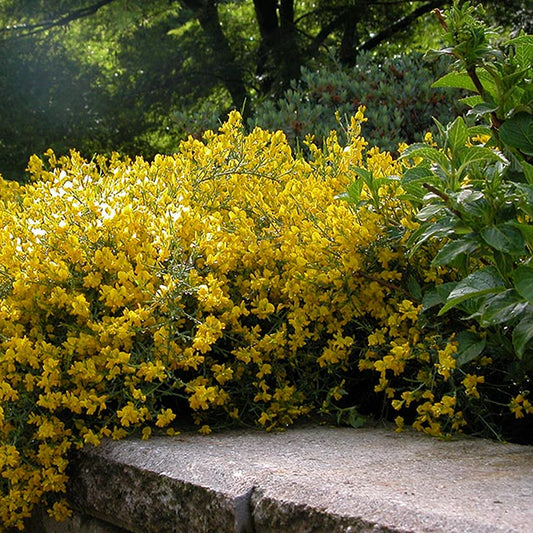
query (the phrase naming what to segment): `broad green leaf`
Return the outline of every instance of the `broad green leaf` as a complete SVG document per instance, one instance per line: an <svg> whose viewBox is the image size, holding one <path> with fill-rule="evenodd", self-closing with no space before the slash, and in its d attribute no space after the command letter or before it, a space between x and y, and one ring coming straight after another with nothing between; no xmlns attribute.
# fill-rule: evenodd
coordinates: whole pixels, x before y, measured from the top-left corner
<svg viewBox="0 0 533 533"><path fill-rule="evenodd" d="M505 290L505 284L494 267L486 267L486 268L476 271L469 275L458 283L449 296L446 303L440 311L438 316L440 316L463 301L474 298L478 298L485 295L498 293Z"/></svg>
<svg viewBox="0 0 533 533"><path fill-rule="evenodd" d="M530 67L522 69L514 71L506 75L501 78L501 82L504 87L509 87L508 91L504 94L511 95L514 90L516 96L521 93L521 89L517 86L527 77Z"/></svg>
<svg viewBox="0 0 533 533"><path fill-rule="evenodd" d="M426 167L415 167L404 173L401 187L406 191L407 194L402 196L404 198L408 198L417 202L421 202L427 194L428 190L425 185L430 184L436 187L441 186L441 181ZM408 172L411 170L415 171L420 168L420 171L416 172Z"/></svg>
<svg viewBox="0 0 533 533"><path fill-rule="evenodd" d="M456 355L457 364L458 368L470 362L480 355L483 351L485 349L486 343L485 339L481 338L473 332L467 331L461 331L455 338L458 342L458 351Z"/></svg>
<svg viewBox="0 0 533 533"><path fill-rule="evenodd" d="M531 247L533 247L533 226L531 225L525 224L523 223L513 222L514 227L515 227L520 230L524 238Z"/></svg>
<svg viewBox="0 0 533 533"><path fill-rule="evenodd" d="M525 161L522 161L521 164L524 174L528 183L532 185L533 185L533 165L530 164Z"/></svg>
<svg viewBox="0 0 533 533"><path fill-rule="evenodd" d="M461 165L459 172L471 165L477 163L484 163L500 161L505 164L509 164L507 160L502 154L488 148L480 146L472 146L465 150L464 151L461 157Z"/></svg>
<svg viewBox="0 0 533 533"><path fill-rule="evenodd" d="M407 288L410 294L414 296L417 300L421 300L423 296L422 289L422 288L414 276L410 276L407 283Z"/></svg>
<svg viewBox="0 0 533 533"><path fill-rule="evenodd" d="M480 220L489 220L492 210L491 206L484 196L482 192L480 191L469 189L463 189L455 193L450 193L450 198L453 202L453 205L460 211L468 214Z"/></svg>
<svg viewBox="0 0 533 533"><path fill-rule="evenodd" d="M402 187L405 191L405 194L401 194L398 198L410 203L414 205L421 203L424 195L424 188L415 184L408 184Z"/></svg>
<svg viewBox="0 0 533 533"><path fill-rule="evenodd" d="M509 289L501 293L487 299L485 303L485 308L480 317L480 326L486 327L511 321L517 317L527 309L528 303L513 289Z"/></svg>
<svg viewBox="0 0 533 533"><path fill-rule="evenodd" d="M455 88L466 89L477 93L477 90L470 76L465 72L451 72L446 74L432 84L432 87L437 87L448 88L446 87ZM478 78L479 78L485 90L491 93L494 91L494 82L489 73L482 69L477 70Z"/></svg>
<svg viewBox="0 0 533 533"><path fill-rule="evenodd" d="M419 165L412 168L407 169L403 174L402 178L404 183L413 181L424 180L430 181L435 179L433 172L426 166Z"/></svg>
<svg viewBox="0 0 533 533"><path fill-rule="evenodd" d="M491 136L492 132L489 126L483 125L475 125L477 126L472 126L468 128L468 133L470 137L478 135L487 135Z"/></svg>
<svg viewBox="0 0 533 533"><path fill-rule="evenodd" d="M410 236L407 243L409 257L413 256L423 243L432 238L439 238L446 237L454 231L455 221L448 217L442 217L438 223L424 223L414 232Z"/></svg>
<svg viewBox="0 0 533 533"><path fill-rule="evenodd" d="M413 158L417 157L436 163L441 166L441 168L448 170L450 166L450 162L443 152L436 149L420 143L417 143L407 148L401 155L400 159Z"/></svg>
<svg viewBox="0 0 533 533"><path fill-rule="evenodd" d="M515 349L518 359L522 359L526 348L529 342L533 337L533 312L523 318L515 328L513 331L512 337L513 345Z"/></svg>
<svg viewBox="0 0 533 533"><path fill-rule="evenodd" d="M367 183L371 181L373 179L373 175L372 172L364 168L358 167L356 167L353 169L355 173Z"/></svg>
<svg viewBox="0 0 533 533"><path fill-rule="evenodd" d="M519 254L525 252L525 240L520 230L510 223L506 223L484 228L480 233L482 239L491 247L502 252L510 254Z"/></svg>
<svg viewBox="0 0 533 533"><path fill-rule="evenodd" d="M449 282L438 285L433 289L426 291L423 298L423 306L424 310L426 310L436 306L444 304L452 290L457 286L457 282Z"/></svg>
<svg viewBox="0 0 533 533"><path fill-rule="evenodd" d="M431 219L445 211L446 207L442 204L429 204L417 213L417 218L422 221L432 220Z"/></svg>
<svg viewBox="0 0 533 533"><path fill-rule="evenodd" d="M519 150L524 154L529 155L533 155L533 115L526 112L520 112L505 121L504 121L499 130L500 139L506 144Z"/></svg>
<svg viewBox="0 0 533 533"><path fill-rule="evenodd" d="M438 222L425 224L418 229L411 237L408 243L412 245L415 241L417 247L430 238L439 238L446 237L453 233L456 223L455 219L450 217L443 217Z"/></svg>
<svg viewBox="0 0 533 533"><path fill-rule="evenodd" d="M520 295L527 299L529 303L533 305L533 267L524 265L521 265L516 268L512 274L512 278L514 282L516 289Z"/></svg>
<svg viewBox="0 0 533 533"><path fill-rule="evenodd" d="M462 238L462 239L451 241L444 245L432 261L432 266L440 266L449 264L460 255L465 254L470 254L478 248L478 243L474 240L466 238Z"/></svg>
<svg viewBox="0 0 533 533"><path fill-rule="evenodd" d="M431 87L438 88L454 88L465 89L470 90L475 92L476 90L475 86L469 75L465 73L451 72L446 74L433 83Z"/></svg>
<svg viewBox="0 0 533 533"><path fill-rule="evenodd" d="M360 202L362 187L363 189L364 181L361 179L357 179L349 185L347 191L339 196L340 198L348 200L350 203L354 203L356 204Z"/></svg>
<svg viewBox="0 0 533 533"><path fill-rule="evenodd" d="M454 228L453 230L456 236L457 235L462 235L464 236L470 234L473 230L471 226L466 224L460 223L458 223Z"/></svg>
<svg viewBox="0 0 533 533"><path fill-rule="evenodd" d="M467 113L468 116L472 116L477 117L482 116L488 113L495 111L498 107L493 104L489 104L485 102L482 98L478 96L473 96L475 97L471 97L471 103L473 103L472 107ZM474 99L478 99L476 103Z"/></svg>
<svg viewBox="0 0 533 533"><path fill-rule="evenodd" d="M468 131L465 123L463 117L458 117L447 127L446 132L446 140L448 145L452 152L456 152L464 148L468 138Z"/></svg>
<svg viewBox="0 0 533 533"><path fill-rule="evenodd" d="M484 103L484 101L482 97L478 95L474 95L470 96L459 99L460 102L466 105L471 108L473 108L480 105Z"/></svg>
<svg viewBox="0 0 533 533"><path fill-rule="evenodd" d="M533 35L522 35L518 37L509 41L508 40L508 44L514 45L515 53L515 57L519 65L520 65L524 68L531 68L533 64Z"/></svg>

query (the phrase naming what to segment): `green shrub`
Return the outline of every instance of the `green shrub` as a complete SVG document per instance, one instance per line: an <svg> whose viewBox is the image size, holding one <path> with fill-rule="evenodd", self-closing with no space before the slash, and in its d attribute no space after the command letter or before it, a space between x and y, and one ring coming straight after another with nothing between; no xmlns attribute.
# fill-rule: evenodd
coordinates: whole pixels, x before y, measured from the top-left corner
<svg viewBox="0 0 533 533"><path fill-rule="evenodd" d="M444 303L439 315L454 309L482 327L484 336L478 339L480 353L489 350L492 356L510 357L516 367L510 379L524 382L524 375L533 370L533 350L530 342L533 338L533 223L533 88L533 36L522 35L504 43L500 48L493 47L490 37L496 34L484 25L469 2L462 4L455 2L443 21L450 47L444 51L457 59L455 70L438 80L435 85L470 89L475 95L464 99L471 109L468 115L476 117L478 123L470 127L461 117L446 126L439 124L439 149L425 145L413 145L403 154L405 158L421 157L423 161L404 175L406 182L423 184L427 194L421 197L417 185L411 189L422 207L417 217L422 221L421 229L410 238L414 246L421 246L428 239L440 237L447 241L433 261L434 266L452 265L458 273L458 280L449 286L432 304Z"/></svg>
<svg viewBox="0 0 533 533"><path fill-rule="evenodd" d="M367 121L363 127L363 135L370 144L393 152L397 151L399 143L421 141L426 132L434 129L433 116L439 116L443 122L453 119L462 107L448 90L431 88L432 81L444 73L449 62L444 59L430 62L420 54L414 54L379 59L368 53L361 53L354 68L325 69L316 71L304 69L300 80L279 101L265 100L257 106L249 123L273 130L280 129L284 131L293 145L301 143L307 134L313 134L319 143L333 130L342 131L339 121L353 115L360 105L365 105Z"/></svg>
<svg viewBox="0 0 533 533"><path fill-rule="evenodd" d="M438 139L412 145L403 152L402 160L411 162L402 173L403 196L417 211L418 229L409 235L402 231L411 261L422 255L430 258L432 267L442 270L437 278L414 279L411 286L423 304L420 326L426 332L432 328L454 340L456 348L440 353L432 372L420 372L419 364L397 379L398 373L393 366L398 348L397 340L386 330L373 343L379 349L371 349L371 358L362 366L380 371L384 387L391 387L402 394L393 401L393 406L414 421L414 426L439 433L442 413L457 415L459 408L471 431L527 442L528 423L516 423L533 412L529 399L533 361L533 165L533 93L532 88L533 36L521 35L496 48L491 43L492 30L487 29L469 2L455 3L442 19L449 43L444 53L453 55L457 60L452 71L436 82L436 86L457 87L475 93L463 100L471 108L466 120L460 117L445 126L438 122ZM405 359L426 346L418 346L411 341L404 346ZM348 196L352 202L359 202L360 185L350 188ZM360 180L370 183L372 177L367 170L359 169ZM393 369L395 376L385 375L384 370ZM463 422L450 419L452 427ZM467 123L473 119L478 121L473 125Z"/></svg>

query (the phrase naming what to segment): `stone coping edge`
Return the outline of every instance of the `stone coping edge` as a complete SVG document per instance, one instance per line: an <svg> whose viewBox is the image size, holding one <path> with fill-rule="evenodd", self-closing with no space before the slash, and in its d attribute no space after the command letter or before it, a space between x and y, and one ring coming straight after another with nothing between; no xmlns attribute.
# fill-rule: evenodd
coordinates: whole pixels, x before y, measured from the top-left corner
<svg viewBox="0 0 533 533"><path fill-rule="evenodd" d="M138 440L111 441L79 452L72 465L68 497L75 511L71 520L58 524L38 510L27 528L30 533L308 533L424 533L533 533L533 447L470 439L446 442L413 433L397 434L388 429L372 428L332 428L320 426L290 429L276 434L253 431L233 431L204 437L194 434Z"/></svg>

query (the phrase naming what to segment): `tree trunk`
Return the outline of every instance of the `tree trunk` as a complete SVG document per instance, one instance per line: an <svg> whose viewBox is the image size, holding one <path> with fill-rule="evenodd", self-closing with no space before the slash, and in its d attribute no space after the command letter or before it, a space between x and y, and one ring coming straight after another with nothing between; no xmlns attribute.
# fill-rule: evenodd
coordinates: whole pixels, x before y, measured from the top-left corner
<svg viewBox="0 0 533 533"><path fill-rule="evenodd" d="M275 64L275 58L274 51L277 45L279 38L279 23L277 13L277 0L254 0L254 7L261 38L257 54L256 75L259 81L260 92L266 94L270 91L274 82L273 71Z"/></svg>
<svg viewBox="0 0 533 533"><path fill-rule="evenodd" d="M217 59L218 66L215 75L221 79L230 94L233 106L240 110L242 109L246 113L245 103L248 99L248 93L245 86L241 70L237 63L221 25L216 0L183 0L183 4L193 11Z"/></svg>
<svg viewBox="0 0 533 533"><path fill-rule="evenodd" d="M290 86L290 81L299 77L302 58L296 36L296 30L294 22L294 0L281 0L278 5L277 0L254 0L254 6L261 37L261 42L259 47L256 73L260 82L260 89L263 94L272 93L279 95Z"/></svg>
<svg viewBox="0 0 533 533"><path fill-rule="evenodd" d="M339 51L339 59L341 63L351 67L355 64L357 56L356 45L356 39L357 35L356 28L359 19L360 7L359 9L353 6L349 6L345 12L345 19L343 33Z"/></svg>
<svg viewBox="0 0 533 533"><path fill-rule="evenodd" d="M279 50L282 68L282 83L284 88L288 88L292 80L299 78L302 64L302 58L301 51L299 46L294 18L294 0L281 0L279 9L280 13L280 48Z"/></svg>

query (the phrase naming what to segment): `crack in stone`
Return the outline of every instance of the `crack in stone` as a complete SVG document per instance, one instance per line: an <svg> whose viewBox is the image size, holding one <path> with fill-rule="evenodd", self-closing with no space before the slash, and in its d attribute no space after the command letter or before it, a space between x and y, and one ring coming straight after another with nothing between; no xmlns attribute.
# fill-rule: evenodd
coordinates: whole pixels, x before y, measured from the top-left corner
<svg viewBox="0 0 533 533"><path fill-rule="evenodd" d="M253 485L248 491L234 498L233 505L234 505L235 521L235 533L254 533L254 526L251 505L251 499L255 488Z"/></svg>

